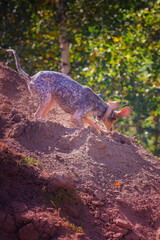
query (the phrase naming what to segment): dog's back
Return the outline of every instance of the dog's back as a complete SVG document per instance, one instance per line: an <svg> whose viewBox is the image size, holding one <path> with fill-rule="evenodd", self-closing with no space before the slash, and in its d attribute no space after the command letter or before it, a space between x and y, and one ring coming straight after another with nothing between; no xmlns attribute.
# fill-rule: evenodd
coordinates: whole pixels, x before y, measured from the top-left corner
<svg viewBox="0 0 160 240"><path fill-rule="evenodd" d="M43 90L45 93L49 92L52 96L60 106L62 109L69 113L70 113L74 112L83 96L83 89L84 87L77 82L72 79L68 76L64 74L52 71L42 71L32 77L32 80L29 85L30 89L36 93L36 92L41 94L42 93L43 95Z"/></svg>
<svg viewBox="0 0 160 240"><path fill-rule="evenodd" d="M30 83L30 88L38 90L38 85L41 89L41 91L49 92L53 95L52 96L63 110L71 114L72 114L78 109L85 105L85 111L94 111L94 108L99 109L101 105L107 104L88 87L80 85L80 84L72 79L68 76L62 73L51 71L42 71L32 77L32 81Z"/></svg>

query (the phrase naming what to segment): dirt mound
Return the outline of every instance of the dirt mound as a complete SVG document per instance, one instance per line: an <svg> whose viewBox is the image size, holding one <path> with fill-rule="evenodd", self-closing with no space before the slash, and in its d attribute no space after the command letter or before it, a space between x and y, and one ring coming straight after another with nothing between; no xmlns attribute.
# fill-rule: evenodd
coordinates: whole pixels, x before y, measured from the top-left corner
<svg viewBox="0 0 160 240"><path fill-rule="evenodd" d="M63 239L78 239L79 236L85 236L81 227L77 227L64 218L65 215L70 216L78 214L80 209L88 219L92 222L93 217L88 216L78 196L71 188L71 179L64 173L59 174L55 173L50 174L45 171L42 172L41 168L37 165L32 163L33 159L28 159L23 155L15 153L2 143L0 145L0 186L1 184L0 193L0 232L1 240L12 240L16 239L27 240L54 239L62 239L59 237L63 235ZM72 209L71 206L70 201L72 201Z"/></svg>
<svg viewBox="0 0 160 240"><path fill-rule="evenodd" d="M48 115L47 121L34 120L34 113L38 105L38 99L30 95L23 79L13 70L1 63L0 66L0 136L1 140L11 148L18 153L24 154L29 158L39 159L39 164L43 165L48 174L56 174L56 179L62 177L61 173L65 173L70 180L73 188L78 190L78 196L81 202L81 206L84 210L81 215L69 207L72 222L76 225L82 226L85 236L82 234L81 238L88 239L143 239L154 240L160 224L160 192L159 188L160 178L160 165L159 159L150 154L146 149L139 145L135 139L116 132L110 133L106 136L95 133L92 128L79 129L71 124L69 119L69 115L65 113L56 105L52 111ZM81 237L74 234L67 239L75 239ZM52 239L65 239L67 232L64 237L60 236ZM30 221L30 227L34 229L34 221ZM46 208L40 211L46 213ZM84 216L90 219L84 221ZM64 182L68 181L64 177ZM25 183L20 186L25 187ZM67 186L71 185L67 182Z"/></svg>

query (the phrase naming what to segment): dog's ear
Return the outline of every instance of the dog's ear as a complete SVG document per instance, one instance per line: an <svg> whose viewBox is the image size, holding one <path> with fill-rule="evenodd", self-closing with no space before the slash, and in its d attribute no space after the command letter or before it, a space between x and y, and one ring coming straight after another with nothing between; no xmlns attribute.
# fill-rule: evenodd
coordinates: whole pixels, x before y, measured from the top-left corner
<svg viewBox="0 0 160 240"><path fill-rule="evenodd" d="M119 102L115 101L109 101L108 103L113 109L118 108L119 104Z"/></svg>
<svg viewBox="0 0 160 240"><path fill-rule="evenodd" d="M125 107L119 111L116 112L116 117L126 117L130 115L132 111L129 107Z"/></svg>

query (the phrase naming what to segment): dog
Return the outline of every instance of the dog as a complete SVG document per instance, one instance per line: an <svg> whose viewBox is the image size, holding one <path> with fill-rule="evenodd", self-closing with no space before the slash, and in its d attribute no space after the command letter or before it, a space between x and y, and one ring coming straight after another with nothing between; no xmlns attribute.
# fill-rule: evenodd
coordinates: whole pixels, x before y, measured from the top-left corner
<svg viewBox="0 0 160 240"><path fill-rule="evenodd" d="M63 110L71 115L71 121L76 124L83 129L85 123L92 127L97 131L101 133L106 133L113 130L113 124L117 118L126 117L131 114L131 110L129 107L125 107L119 111L113 110L119 106L119 102L106 102L95 93L93 92L91 88L82 85L75 81L71 78L65 74L53 71L41 71L37 73L33 76L30 76L22 70L19 63L19 59L14 49L7 49L6 52L12 52L14 56L16 65L18 71L26 80L27 85L30 92L39 96L40 104L35 114L35 118L46 118L47 114L53 107L56 102ZM96 117L104 123L105 130L97 123L90 118L92 115Z"/></svg>

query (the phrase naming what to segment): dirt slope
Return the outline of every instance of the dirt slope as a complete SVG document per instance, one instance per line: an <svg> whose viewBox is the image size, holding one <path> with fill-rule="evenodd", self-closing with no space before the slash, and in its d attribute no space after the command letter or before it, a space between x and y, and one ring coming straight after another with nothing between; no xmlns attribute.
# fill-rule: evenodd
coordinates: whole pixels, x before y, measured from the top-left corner
<svg viewBox="0 0 160 240"><path fill-rule="evenodd" d="M24 79L19 76L17 72L9 68L2 63L0 65L0 136L1 142L5 143L9 152L13 149L15 153L20 153L28 157L39 159L39 166L43 165L45 170L41 170L37 167L33 175L33 168L30 174L34 181L33 189L37 189L38 179L32 176L43 176L43 181L48 181L50 175L54 177L53 189L55 190L56 182L60 182L60 187L69 189L71 187L78 190L79 205L71 208L67 204L68 212L61 205L61 211L57 213L56 207L51 209L52 214L48 213L47 206L40 206L34 199L34 210L32 209L32 217L26 222L18 224L15 217L14 209L17 202L25 204L26 212L31 211L30 206L33 196L27 195L26 200L22 194L15 202L12 198L4 213L4 201L0 201L0 207L3 211L2 217L11 218L14 226L11 231L6 233L7 235L3 236L3 240L10 239L10 232L15 233L15 239L26 240L22 233L24 229L31 228L38 239L95 239L99 240L104 239L135 239L155 240L157 235L160 224L160 160L152 155L132 138L116 132L111 133L106 136L99 135L90 128L80 129L72 125L69 120L69 115L65 114L56 104L53 110L49 113L46 121L34 120L34 113L38 105L38 100L28 92ZM40 231L39 226L35 224L35 216L40 218L41 213L41 218L46 220L45 213L49 222L53 218L54 224L48 225L57 229L56 224L61 225L52 235L50 229L48 234ZM64 227L66 221L62 216L68 216L69 221L83 228L83 234L77 233L77 230ZM2 191L3 185L7 178L12 178L12 182L17 181L16 176L11 174L2 177L0 194L3 194L5 200L5 191ZM30 184L23 181L19 188L27 189ZM4 171L9 168L10 165L4 165ZM6 198L14 194L8 191ZM18 175L21 179L22 173L18 171ZM0 225L3 233L5 228ZM78 212L79 207L83 210ZM40 183L39 188L43 188Z"/></svg>

